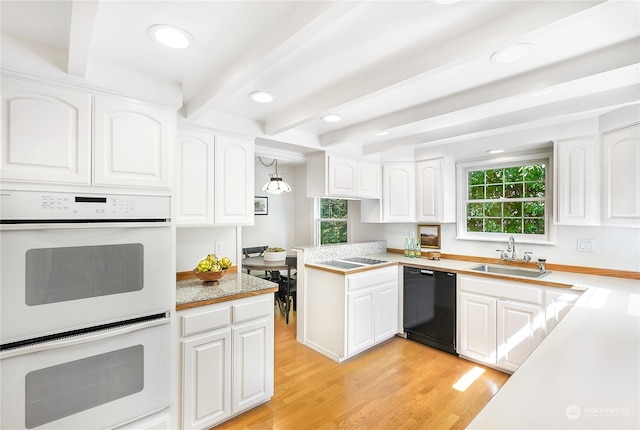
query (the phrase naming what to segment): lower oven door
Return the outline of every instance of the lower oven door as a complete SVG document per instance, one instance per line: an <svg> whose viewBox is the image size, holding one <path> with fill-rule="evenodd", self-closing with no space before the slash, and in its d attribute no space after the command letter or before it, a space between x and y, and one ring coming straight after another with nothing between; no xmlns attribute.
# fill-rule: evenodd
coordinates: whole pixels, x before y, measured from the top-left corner
<svg viewBox="0 0 640 430"><path fill-rule="evenodd" d="M0 356L1 393L0 402L2 429L107 429L119 426L167 408L170 404L171 344L170 322L166 318L149 322L134 324L104 331L3 351Z"/></svg>
<svg viewBox="0 0 640 430"><path fill-rule="evenodd" d="M0 312L0 343L5 344L162 312L172 308L171 293L174 287L175 273L172 269L172 238L170 225L163 223L92 225L73 224L69 225L3 226L0 232L1 291Z"/></svg>

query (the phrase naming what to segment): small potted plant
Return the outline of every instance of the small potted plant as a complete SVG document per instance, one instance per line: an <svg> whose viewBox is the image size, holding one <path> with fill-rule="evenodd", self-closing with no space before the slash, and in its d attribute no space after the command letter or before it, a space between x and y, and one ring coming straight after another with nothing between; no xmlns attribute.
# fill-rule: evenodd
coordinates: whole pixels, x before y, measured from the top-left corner
<svg viewBox="0 0 640 430"><path fill-rule="evenodd" d="M265 250L264 255L264 261L284 261L286 258L287 252L285 249L278 247L270 247Z"/></svg>

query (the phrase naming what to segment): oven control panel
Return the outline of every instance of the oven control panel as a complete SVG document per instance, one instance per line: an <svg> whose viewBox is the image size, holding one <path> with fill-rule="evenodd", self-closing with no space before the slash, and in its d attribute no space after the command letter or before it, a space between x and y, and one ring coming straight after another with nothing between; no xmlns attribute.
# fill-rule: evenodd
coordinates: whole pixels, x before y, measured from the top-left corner
<svg viewBox="0 0 640 430"><path fill-rule="evenodd" d="M68 220L107 221L130 220L154 220L170 218L170 196L121 195L113 194L92 194L84 193L80 194L60 192L14 191L2 190L0 194L0 217L3 223L19 221L53 221Z"/></svg>

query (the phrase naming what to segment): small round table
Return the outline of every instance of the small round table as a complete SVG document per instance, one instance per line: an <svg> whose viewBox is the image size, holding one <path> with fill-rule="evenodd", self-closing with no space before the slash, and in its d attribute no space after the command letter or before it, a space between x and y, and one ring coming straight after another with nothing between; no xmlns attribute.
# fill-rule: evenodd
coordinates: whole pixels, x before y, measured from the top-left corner
<svg viewBox="0 0 640 430"><path fill-rule="evenodd" d="M263 257L248 257L243 259L241 263L243 269L247 269L248 272L252 270L263 271L268 272L270 277L270 281L277 283L280 286L282 286L282 281L280 277L280 271L284 271L289 270L285 260L277 261L265 261ZM275 294L277 303L282 314L286 316L288 324L289 304L289 297L285 297L285 304L281 299L279 292Z"/></svg>

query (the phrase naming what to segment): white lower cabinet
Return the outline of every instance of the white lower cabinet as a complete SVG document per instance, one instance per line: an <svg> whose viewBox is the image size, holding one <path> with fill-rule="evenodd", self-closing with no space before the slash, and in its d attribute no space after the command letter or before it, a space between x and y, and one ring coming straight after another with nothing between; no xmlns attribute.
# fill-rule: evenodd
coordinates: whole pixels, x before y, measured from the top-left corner
<svg viewBox="0 0 640 430"><path fill-rule="evenodd" d="M349 275L345 275L309 268L305 270L304 344L334 360L340 362L398 334L398 267L389 267Z"/></svg>
<svg viewBox="0 0 640 430"><path fill-rule="evenodd" d="M544 338L546 331L542 288L526 284L489 278L483 278L464 275L458 275L457 281L458 295L458 346L457 351L459 355L508 372L515 371Z"/></svg>
<svg viewBox="0 0 640 430"><path fill-rule="evenodd" d="M498 300L497 305L496 331L497 357L497 367L513 372L516 370L539 344L545 336L544 315L544 309L539 305L502 300Z"/></svg>
<svg viewBox="0 0 640 430"><path fill-rule="evenodd" d="M177 316L180 322L181 364L181 429L202 429L209 428L273 397L274 365L273 297L270 293L258 296L246 298L179 311Z"/></svg>

